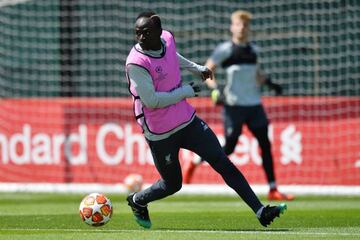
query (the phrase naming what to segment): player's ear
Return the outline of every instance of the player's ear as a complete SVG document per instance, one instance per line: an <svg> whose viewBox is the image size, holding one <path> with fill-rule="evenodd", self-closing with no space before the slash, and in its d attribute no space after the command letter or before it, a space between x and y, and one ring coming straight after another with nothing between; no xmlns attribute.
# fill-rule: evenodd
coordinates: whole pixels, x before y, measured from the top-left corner
<svg viewBox="0 0 360 240"><path fill-rule="evenodd" d="M160 35L161 35L162 31L162 26L160 17L158 15L154 15L150 17L151 20L156 27L157 30Z"/></svg>
<svg viewBox="0 0 360 240"><path fill-rule="evenodd" d="M160 37L162 33L162 28L161 27L157 28L156 32L157 30L157 35Z"/></svg>

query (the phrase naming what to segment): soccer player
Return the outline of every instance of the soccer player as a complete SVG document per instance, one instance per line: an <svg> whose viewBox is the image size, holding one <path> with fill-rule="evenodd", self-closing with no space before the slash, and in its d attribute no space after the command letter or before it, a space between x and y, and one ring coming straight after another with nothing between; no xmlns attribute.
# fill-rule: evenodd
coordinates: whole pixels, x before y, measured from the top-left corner
<svg viewBox="0 0 360 240"><path fill-rule="evenodd" d="M207 161L223 178L228 185L235 190L238 194L256 214L261 224L265 227L286 210L286 204L275 206L264 206L257 197L242 174L232 163L228 158L221 147L216 136L206 123L196 116L194 108L186 102L186 98L193 97L200 91L200 86L196 84L182 84L180 74L180 67L186 69L199 76L204 80L212 76L212 72L207 68L196 64L186 59L177 52L175 40L173 34L168 31L162 29L160 17L153 12L143 12L137 17L135 25L135 35L138 43L131 49L126 62L126 73L129 84L129 88L134 104L134 110L136 121L140 124L153 156L155 166L160 174L161 178L148 188L136 193L132 193L127 197L127 201L133 212L136 222L144 228L151 228L151 223L147 206L150 202L164 198L175 193L182 188L182 174L178 156L180 148L187 149L196 153Z"/></svg>
<svg viewBox="0 0 360 240"><path fill-rule="evenodd" d="M268 127L269 123L265 112L261 102L260 85L264 84L275 90L276 95L281 94L282 90L281 86L272 82L270 78L260 71L257 64L257 60L258 50L255 44L249 41L249 27L252 16L249 12L240 10L235 12L231 15L231 25L230 30L232 34L231 41L227 41L220 44L214 51L205 64L214 74L217 67L221 66L225 69L227 82L224 91L224 95L218 90L218 86L215 78L206 80L207 86L213 89L211 96L215 103L224 103L224 120L225 142L224 151L228 156L233 152L240 136L243 124L246 124L259 143L261 150L263 165L270 188L268 196L268 200L293 200L295 196L284 194L278 191L275 178L273 158L271 150L271 144L268 135ZM190 183L195 167L200 163L195 163L190 161L185 168L184 175L184 183Z"/></svg>

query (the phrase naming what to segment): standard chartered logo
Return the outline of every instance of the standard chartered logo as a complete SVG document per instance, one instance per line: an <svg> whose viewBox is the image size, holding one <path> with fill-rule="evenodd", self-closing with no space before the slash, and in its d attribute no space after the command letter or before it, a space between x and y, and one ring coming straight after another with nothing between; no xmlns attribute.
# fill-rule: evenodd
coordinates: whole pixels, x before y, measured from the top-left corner
<svg viewBox="0 0 360 240"><path fill-rule="evenodd" d="M118 148L115 154L111 155L106 151L105 140L106 136L111 133L113 134L120 140L124 138L124 132L122 128L117 125L113 123L109 123L102 126L99 131L96 138L96 150L97 154L101 160L105 163L109 165L114 165L119 164L124 157L125 156L125 152L123 148Z"/></svg>
<svg viewBox="0 0 360 240"><path fill-rule="evenodd" d="M51 164L59 164L61 159L62 153L63 152L68 162L73 165L85 164L87 161L87 127L84 125L79 125L78 129L78 133L71 133L66 136L63 133L59 134L33 133L30 124L24 124L21 132L14 133L8 137L0 132L1 164L7 164L12 163L17 165L28 164L44 165ZM78 151L75 153L72 149L75 145L78 146Z"/></svg>
<svg viewBox="0 0 360 240"><path fill-rule="evenodd" d="M90 155L93 160L102 162L106 165L116 165L121 163L132 164L136 161L141 165L148 164L153 164L151 153L142 134L133 132L133 125L130 124L120 125L113 123L107 123L99 127L93 126L89 126L82 124L78 126L77 130L68 134L60 133L56 133L34 132L32 126L28 124L24 124L20 132L16 132L8 136L0 132L0 164L11 164L21 165L25 164L48 165L60 165L62 160L67 161L72 165L81 165L88 164ZM107 140L109 137L111 141Z"/></svg>
<svg viewBox="0 0 360 240"><path fill-rule="evenodd" d="M125 124L123 127L114 123L109 123L102 125L98 131L96 138L96 151L97 155L101 161L108 165L116 165L122 163L129 164L133 164L136 160L140 165L149 164L153 164L153 160L150 151L144 138L141 133L133 133L133 125L129 124ZM111 154L107 149L109 142L105 140L108 136L113 134L116 138L116 142L113 144L116 149L114 153Z"/></svg>

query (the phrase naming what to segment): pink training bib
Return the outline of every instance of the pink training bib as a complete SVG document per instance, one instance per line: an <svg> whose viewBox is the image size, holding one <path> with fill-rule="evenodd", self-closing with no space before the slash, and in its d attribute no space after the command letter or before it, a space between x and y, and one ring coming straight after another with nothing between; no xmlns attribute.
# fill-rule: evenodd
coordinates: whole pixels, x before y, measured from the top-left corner
<svg viewBox="0 0 360 240"><path fill-rule="evenodd" d="M174 38L170 32L163 30L161 37L165 40L164 53L161 57L152 57L140 52L133 47L131 50L126 62L126 72L128 65L133 64L137 65L146 69L151 75L156 92L169 92L181 86L180 66L176 52L176 46ZM130 87L130 92L133 96L135 117L141 126L143 122L152 133L157 134L163 134L170 131L179 126L187 122L191 119L195 112L194 108L184 99L175 104L162 108L153 109L145 107L142 103L140 98L137 94L135 89L128 80ZM144 118L144 122L140 120L140 118Z"/></svg>

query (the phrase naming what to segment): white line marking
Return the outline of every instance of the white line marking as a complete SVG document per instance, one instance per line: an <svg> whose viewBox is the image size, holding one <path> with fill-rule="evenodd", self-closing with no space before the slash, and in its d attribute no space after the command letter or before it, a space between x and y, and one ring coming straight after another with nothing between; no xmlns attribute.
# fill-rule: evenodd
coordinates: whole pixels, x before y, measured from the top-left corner
<svg viewBox="0 0 360 240"><path fill-rule="evenodd" d="M122 184L110 184L76 183L67 184L63 183L0 183L0 192L35 192L58 193L87 193L91 192L114 193L126 193L126 187ZM356 185L352 186L332 185L281 185L279 190L297 195L313 195L317 196L324 195L343 195L360 196L360 186ZM223 184L185 184L177 194L178 195L186 195L193 194L200 195L204 194L215 195L231 195L236 196L236 193L230 188ZM267 194L268 190L268 186L264 184L260 185L254 184L251 186L256 194ZM150 185L145 183L144 188L148 187Z"/></svg>
<svg viewBox="0 0 360 240"><path fill-rule="evenodd" d="M319 232L314 229L310 229L310 231L302 231L284 230L278 229L258 230L260 231L252 230L228 230L230 231L222 230L158 230L141 230L129 229L125 230L118 229L120 230L114 229L99 229L95 230L85 229L52 229L30 228L8 228L10 229L3 228L5 229L0 229L0 231L27 231L31 232L40 231L47 231L51 232L55 231L74 232L84 232L88 233L90 232L97 233L101 232L102 233L112 233L140 232L165 233L203 233L226 234L262 234L267 235L265 234L278 235L308 235L331 236L360 236L360 230L358 233L330 232Z"/></svg>

